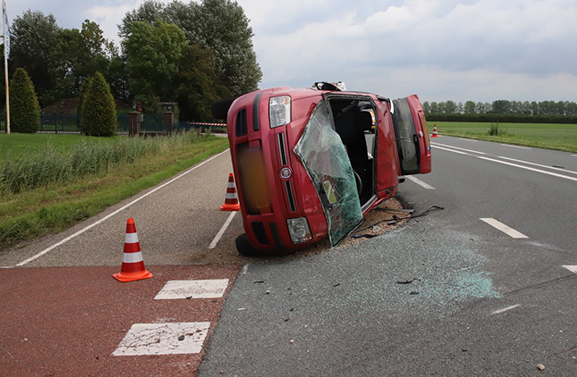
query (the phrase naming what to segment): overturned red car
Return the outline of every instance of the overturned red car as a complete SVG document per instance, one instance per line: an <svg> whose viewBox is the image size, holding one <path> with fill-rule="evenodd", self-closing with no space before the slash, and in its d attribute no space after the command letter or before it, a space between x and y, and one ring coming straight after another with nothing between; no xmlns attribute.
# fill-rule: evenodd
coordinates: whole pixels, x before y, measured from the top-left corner
<svg viewBox="0 0 577 377"><path fill-rule="evenodd" d="M342 83L318 82L312 88L298 89L282 87L256 91L239 97L225 108L234 175L246 234L236 239L236 247L241 254L250 255L266 253L287 254L320 241L328 236L333 247L361 224L365 215L371 210L396 193L402 175L423 174L431 172L431 149L425 117L419 98L415 95L393 100L375 94L346 91ZM220 109L213 106L213 115L224 114L221 104ZM365 134L374 130L376 136Z"/></svg>

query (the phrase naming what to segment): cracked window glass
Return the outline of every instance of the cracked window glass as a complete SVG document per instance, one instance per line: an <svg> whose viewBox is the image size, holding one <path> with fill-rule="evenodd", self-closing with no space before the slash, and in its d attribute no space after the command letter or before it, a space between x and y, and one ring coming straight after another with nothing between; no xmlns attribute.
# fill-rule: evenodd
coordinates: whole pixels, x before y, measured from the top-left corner
<svg viewBox="0 0 577 377"><path fill-rule="evenodd" d="M309 175L315 187L321 201L328 224L330 241L332 246L336 246L341 240L362 223L363 219L357 187L352 166L341 138L333 128L328 106L324 100L316 106L294 151L299 156Z"/></svg>

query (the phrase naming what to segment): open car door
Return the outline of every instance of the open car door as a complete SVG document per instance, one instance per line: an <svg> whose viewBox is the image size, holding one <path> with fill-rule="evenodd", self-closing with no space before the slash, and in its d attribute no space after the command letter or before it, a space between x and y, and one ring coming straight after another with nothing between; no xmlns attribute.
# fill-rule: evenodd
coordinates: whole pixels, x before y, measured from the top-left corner
<svg viewBox="0 0 577 377"><path fill-rule="evenodd" d="M431 170L431 154L430 141L424 111L417 95L410 96L392 101L393 107L393 122L402 175L421 174L429 173Z"/></svg>

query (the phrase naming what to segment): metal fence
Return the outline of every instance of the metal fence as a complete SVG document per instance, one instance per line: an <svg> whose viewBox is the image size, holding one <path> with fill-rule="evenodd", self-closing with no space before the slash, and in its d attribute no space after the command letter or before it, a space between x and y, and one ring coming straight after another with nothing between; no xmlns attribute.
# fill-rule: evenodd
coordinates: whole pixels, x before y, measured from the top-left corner
<svg viewBox="0 0 577 377"><path fill-rule="evenodd" d="M157 134L183 130L200 129L209 129L213 132L218 133L226 132L226 124L214 123L206 123L190 121L183 121L175 122L172 126L164 124L164 119L162 115L144 115L140 125L140 133L146 134L151 133ZM56 114L41 114L41 124L38 133L73 134L82 134L80 123L80 114L70 114L58 113ZM122 135L128 134L128 114L124 113L117 115L117 134ZM6 125L3 120L0 126L0 132L6 133Z"/></svg>

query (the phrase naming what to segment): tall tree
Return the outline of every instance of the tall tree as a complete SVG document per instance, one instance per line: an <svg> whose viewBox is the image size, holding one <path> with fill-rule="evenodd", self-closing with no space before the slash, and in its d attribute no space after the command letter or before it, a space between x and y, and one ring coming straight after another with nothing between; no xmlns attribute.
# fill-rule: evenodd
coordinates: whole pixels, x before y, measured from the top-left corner
<svg viewBox="0 0 577 377"><path fill-rule="evenodd" d="M179 77L179 85L177 91L181 118L198 121L213 121L210 109L211 103L220 98L219 91L215 84L217 80L216 73L210 51L204 50L197 45L188 45L183 52Z"/></svg>
<svg viewBox="0 0 577 377"><path fill-rule="evenodd" d="M130 91L136 96L140 97L144 105L152 105L156 100L169 101L176 99L176 89L178 84L179 64L181 60L184 48L188 45L184 32L173 24L166 23L161 20L157 20L154 25L141 21L137 21L132 24L131 34L125 43L127 58L127 66L130 77Z"/></svg>
<svg viewBox="0 0 577 377"><path fill-rule="evenodd" d="M25 133L34 133L38 131L40 127L40 108L33 84L25 70L21 68L17 68L10 82L10 110L11 128L14 132Z"/></svg>
<svg viewBox="0 0 577 377"><path fill-rule="evenodd" d="M144 21L154 24L159 20L174 24L184 31L191 45L198 44L202 48L213 52L214 59L217 75L218 86L227 89L219 96L223 97L242 94L258 89L258 84L262 78L262 72L257 62L252 43L253 33L243 9L236 2L228 0L203 0L201 4L191 2L184 4L178 1L174 1L165 7L162 3L152 0L144 2L138 9L126 14L119 28L119 35L126 41L132 32L132 26L135 22Z"/></svg>
<svg viewBox="0 0 577 377"><path fill-rule="evenodd" d="M198 24L199 28L198 33L200 45L213 51L216 57L216 68L222 84L229 89L231 95L240 95L257 89L262 77L262 72L257 62L252 42L253 33L242 7L234 1L226 0L203 0Z"/></svg>
<svg viewBox="0 0 577 377"><path fill-rule="evenodd" d="M57 25L56 20L52 14L45 16L42 12L28 10L21 16L17 16L14 21L11 28L11 66L25 69L28 73L36 88L41 104L44 105L51 103L52 99L48 94L54 83L52 72L50 70L50 56L57 43L60 27Z"/></svg>
<svg viewBox="0 0 577 377"><path fill-rule="evenodd" d="M467 114L475 114L475 103L472 101L466 101L464 107L464 113Z"/></svg>
<svg viewBox="0 0 577 377"><path fill-rule="evenodd" d="M59 34L58 42L54 50L50 60L54 71L56 75L56 88L61 99L78 96L83 81L88 77L94 75L97 71L106 72L109 64L109 58L115 50L113 45L103 37L103 33L98 24L89 20L85 20L82 25L82 29L62 29Z"/></svg>

